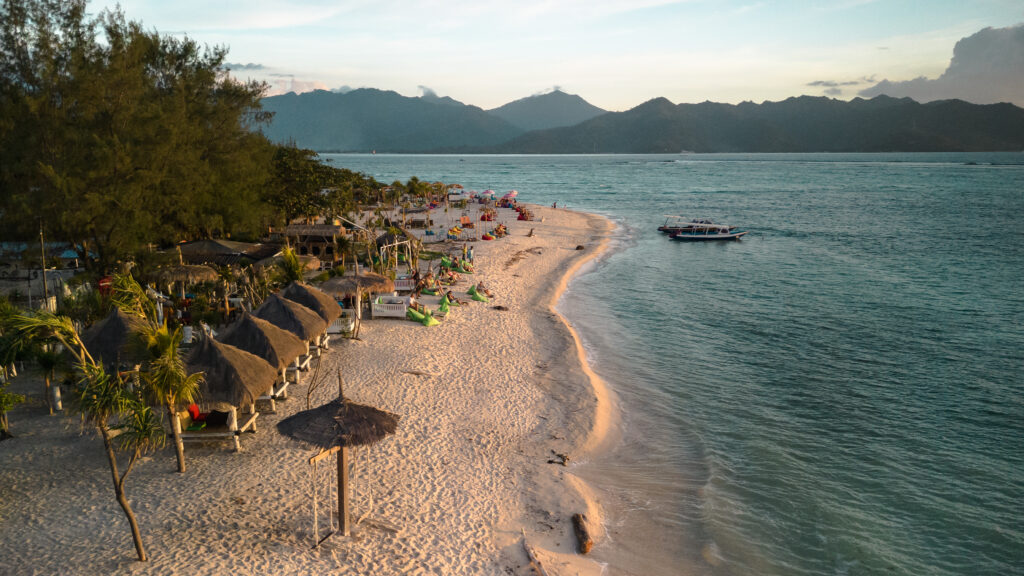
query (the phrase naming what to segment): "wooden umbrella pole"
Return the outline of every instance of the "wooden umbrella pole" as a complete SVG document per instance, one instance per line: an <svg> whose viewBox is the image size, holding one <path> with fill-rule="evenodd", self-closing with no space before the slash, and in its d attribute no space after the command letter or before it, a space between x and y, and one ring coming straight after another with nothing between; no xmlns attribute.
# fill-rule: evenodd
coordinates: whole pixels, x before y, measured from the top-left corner
<svg viewBox="0 0 1024 576"><path fill-rule="evenodd" d="M348 448L347 446L342 446L337 459L338 465L338 491L339 513L339 530L342 535L346 536L350 535L349 508Z"/></svg>

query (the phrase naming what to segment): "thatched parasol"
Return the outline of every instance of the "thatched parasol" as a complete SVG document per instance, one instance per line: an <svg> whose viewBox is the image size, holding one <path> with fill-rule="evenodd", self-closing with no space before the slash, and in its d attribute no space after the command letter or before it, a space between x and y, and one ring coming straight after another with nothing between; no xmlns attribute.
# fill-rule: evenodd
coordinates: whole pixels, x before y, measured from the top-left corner
<svg viewBox="0 0 1024 576"><path fill-rule="evenodd" d="M399 419L397 415L369 406L352 402L346 399L337 398L327 404L297 413L279 422L277 426L280 433L293 439L320 449L368 445L378 442L396 431Z"/></svg>
<svg viewBox="0 0 1024 576"><path fill-rule="evenodd" d="M207 266L203 265L177 264L163 267L157 271L156 276L159 281L165 283L172 283L181 282L187 284L192 284L204 282L210 282L218 280L219 276L215 270Z"/></svg>
<svg viewBox="0 0 1024 576"><path fill-rule="evenodd" d="M305 343L292 333L276 326L267 321L253 316L245 311L240 318L224 330L218 338L220 342L233 346L262 358L279 370L283 370L293 361L305 352L306 347Z"/></svg>
<svg viewBox="0 0 1024 576"><path fill-rule="evenodd" d="M394 290L394 282L383 275L371 272L363 272L357 275L334 277L320 285L320 289L325 292L337 296L346 296L354 294L358 291L376 293L390 292Z"/></svg>
<svg viewBox="0 0 1024 576"><path fill-rule="evenodd" d="M335 299L319 289L305 283L293 282L279 294L283 297L298 303L312 310L329 323L341 316L342 311Z"/></svg>
<svg viewBox="0 0 1024 576"><path fill-rule="evenodd" d="M254 315L294 334L304 341L310 341L324 332L328 323L315 312L306 307L291 300L286 299L276 294L271 294L262 305L253 312Z"/></svg>
<svg viewBox="0 0 1024 576"><path fill-rule="evenodd" d="M97 361L108 367L112 366L116 369L120 362L140 363L148 358L142 346L133 344L134 335L140 333L144 327L144 321L140 318L130 315L115 307L105 318L89 327L82 335L82 341L90 355Z"/></svg>
<svg viewBox="0 0 1024 576"><path fill-rule="evenodd" d="M212 403L223 402L236 407L254 403L256 399L270 391L277 378L277 370L260 357L230 345L219 342L211 338L202 338L186 358L186 366L189 373L204 372L204 380L200 387L200 394L202 401Z"/></svg>
<svg viewBox="0 0 1024 576"><path fill-rule="evenodd" d="M341 379L339 373L339 396L330 403L292 415L277 424L278 431L283 435L320 449L320 455L313 458L312 462L334 451L339 452L337 460L339 524L342 534L349 535L349 512L348 447L373 444L396 431L400 416L376 408L351 402L344 398L341 388Z"/></svg>

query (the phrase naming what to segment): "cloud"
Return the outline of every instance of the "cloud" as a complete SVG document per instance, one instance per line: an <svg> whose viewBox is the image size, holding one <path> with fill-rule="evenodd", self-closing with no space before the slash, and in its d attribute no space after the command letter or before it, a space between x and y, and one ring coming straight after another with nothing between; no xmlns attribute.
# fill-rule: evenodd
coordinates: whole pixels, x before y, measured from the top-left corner
<svg viewBox="0 0 1024 576"><path fill-rule="evenodd" d="M424 85L420 85L417 87L421 94L421 97L425 99L437 99L438 97L437 93L432 89Z"/></svg>
<svg viewBox="0 0 1024 576"><path fill-rule="evenodd" d="M904 81L883 80L875 85L859 92L860 96L871 97L884 94L894 97L909 97L920 102L948 99L959 99L980 104L1008 102L1024 107L1024 23L1016 26L1005 28L986 28L957 42L949 66L942 75L935 79L920 77Z"/></svg>
<svg viewBox="0 0 1024 576"><path fill-rule="evenodd" d="M874 75L870 77L864 77L854 80L837 81L835 80L817 80L807 83L806 86L824 88L823 93L829 96L841 96L843 93L843 87L856 86L875 83Z"/></svg>
<svg viewBox="0 0 1024 576"><path fill-rule="evenodd" d="M266 68L263 64L253 63L242 64L240 63L225 63L224 67L231 70L263 70Z"/></svg>
<svg viewBox="0 0 1024 576"><path fill-rule="evenodd" d="M296 79L292 77L288 78L279 75L279 77L268 80L269 89L263 96L272 96L286 94L292 92L299 94L316 90L330 90L324 83L313 80L306 80Z"/></svg>

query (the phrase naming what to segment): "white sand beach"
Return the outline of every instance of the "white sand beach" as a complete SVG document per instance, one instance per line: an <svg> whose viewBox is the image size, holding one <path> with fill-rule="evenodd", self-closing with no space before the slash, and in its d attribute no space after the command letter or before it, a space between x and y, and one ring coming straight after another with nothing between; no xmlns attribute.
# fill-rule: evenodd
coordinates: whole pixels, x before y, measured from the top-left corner
<svg viewBox="0 0 1024 576"><path fill-rule="evenodd" d="M534 206L535 221L509 221L510 236L496 241L475 241L476 281L482 280L495 295L489 303L473 302L453 309L439 327L394 319L365 321L358 341L334 338L319 370L328 376L311 401L315 407L337 396L337 373L343 376L347 398L401 415L397 433L375 445L353 449L352 481L355 528L351 537L334 536L313 550L310 450L278 434L274 423L305 408L310 371L273 414L260 414L257 433L242 435L242 452L233 454L228 443L187 447L187 473L178 475L171 446L146 458L129 476L126 489L137 514L150 562L137 562L126 520L115 501L101 440L90 430L83 434L74 415L47 416L36 377L18 377L11 390L33 395L34 404L18 406L9 416L15 439L0 442L0 574L152 574L157 575L256 574L534 574L523 546L523 532L549 575L601 574L601 564L577 553L570 516L586 512L602 550L600 499L572 473L574 465L598 449L614 427L614 405L602 383L583 366L580 342L553 308L571 275L603 249L612 224L604 217ZM569 466L548 462L566 455ZM454 289L462 297L468 282Z"/></svg>

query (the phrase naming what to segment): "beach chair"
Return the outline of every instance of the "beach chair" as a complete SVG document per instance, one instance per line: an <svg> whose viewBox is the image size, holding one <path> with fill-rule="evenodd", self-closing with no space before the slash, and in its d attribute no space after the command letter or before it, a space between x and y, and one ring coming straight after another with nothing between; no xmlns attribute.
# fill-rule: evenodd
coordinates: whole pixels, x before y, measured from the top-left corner
<svg viewBox="0 0 1024 576"><path fill-rule="evenodd" d="M259 413L254 410L247 414L239 414L237 408L231 406L226 423L210 425L205 421L209 414L199 414L186 410L178 414L181 431L181 442L215 442L232 441L235 453L241 451L239 436L244 432L256 433L256 423ZM204 416L203 420L193 419L194 416Z"/></svg>
<svg viewBox="0 0 1024 576"><path fill-rule="evenodd" d="M464 229L470 228L468 229L474 228L474 223L468 215L463 215L460 219L459 226Z"/></svg>

